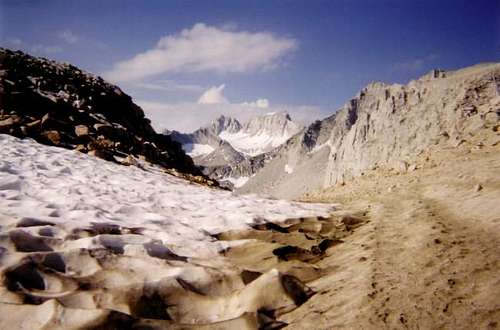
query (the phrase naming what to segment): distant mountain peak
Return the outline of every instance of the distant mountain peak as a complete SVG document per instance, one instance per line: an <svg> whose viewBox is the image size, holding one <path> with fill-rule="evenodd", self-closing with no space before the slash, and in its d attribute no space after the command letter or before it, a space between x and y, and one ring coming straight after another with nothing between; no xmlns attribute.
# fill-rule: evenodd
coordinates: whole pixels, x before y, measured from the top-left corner
<svg viewBox="0 0 500 330"><path fill-rule="evenodd" d="M192 157L197 165L202 166L204 173L215 179L223 181L230 187L238 187L243 184L259 169L264 166L265 162L273 157L273 151L303 128L293 122L289 114L285 112L269 112L252 118L243 124L231 116L221 115L211 121L209 125L203 127L190 134L172 134L172 138L182 144L184 150Z"/></svg>
<svg viewBox="0 0 500 330"><path fill-rule="evenodd" d="M272 112L259 116L255 117L249 121L244 125L242 130L245 134L252 135L268 135L272 137L286 137L286 139L290 137L299 131L301 127L292 121L290 115L286 112Z"/></svg>
<svg viewBox="0 0 500 330"><path fill-rule="evenodd" d="M302 128L292 121L288 113L284 112L271 112L254 117L243 125L240 130L233 132L226 130L219 133L219 137L227 141L237 150L242 153L250 156L254 156L268 152L282 144Z"/></svg>
<svg viewBox="0 0 500 330"><path fill-rule="evenodd" d="M215 135L219 135L222 131L236 132L240 130L242 126L238 120L232 117L223 115L220 115L220 116L213 120L209 126L212 131Z"/></svg>

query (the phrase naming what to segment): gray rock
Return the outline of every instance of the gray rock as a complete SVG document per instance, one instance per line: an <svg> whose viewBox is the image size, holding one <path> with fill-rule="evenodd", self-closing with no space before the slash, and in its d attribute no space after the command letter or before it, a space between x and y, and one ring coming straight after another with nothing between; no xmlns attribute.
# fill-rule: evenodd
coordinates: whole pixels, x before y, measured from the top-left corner
<svg viewBox="0 0 500 330"><path fill-rule="evenodd" d="M387 166L391 168L402 159L409 159L437 143L458 144L485 130L481 116L490 111L496 98L496 81L500 81L500 64L483 64L451 72L434 72L406 85L395 84L373 83L364 88L351 100L330 117L314 123L291 139L279 150L278 154L251 178L239 191L243 193L261 193L280 198L296 198L308 193L345 182L376 166ZM284 170L287 165L294 168L293 175L289 174ZM449 138L443 139L442 132L447 132Z"/></svg>

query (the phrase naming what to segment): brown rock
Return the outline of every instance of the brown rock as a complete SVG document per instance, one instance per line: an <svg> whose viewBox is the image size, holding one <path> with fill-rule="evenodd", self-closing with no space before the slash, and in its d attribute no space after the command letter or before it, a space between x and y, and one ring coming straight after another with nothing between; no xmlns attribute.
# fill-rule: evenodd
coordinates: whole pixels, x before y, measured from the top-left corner
<svg viewBox="0 0 500 330"><path fill-rule="evenodd" d="M11 117L8 118L4 120L0 121L0 130L2 130L10 128L15 123L13 118Z"/></svg>
<svg viewBox="0 0 500 330"><path fill-rule="evenodd" d="M45 131L40 134L53 144L56 145L60 144L61 140L61 137L58 131L53 130L51 131Z"/></svg>
<svg viewBox="0 0 500 330"><path fill-rule="evenodd" d="M79 125L75 126L75 134L79 137L83 136L87 136L89 134L89 130L87 126L83 125Z"/></svg>

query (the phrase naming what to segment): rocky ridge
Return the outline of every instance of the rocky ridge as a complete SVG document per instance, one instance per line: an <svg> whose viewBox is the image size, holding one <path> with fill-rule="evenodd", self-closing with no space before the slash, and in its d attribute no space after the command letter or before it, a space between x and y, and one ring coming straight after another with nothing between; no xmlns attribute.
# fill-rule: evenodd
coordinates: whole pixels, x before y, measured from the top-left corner
<svg viewBox="0 0 500 330"><path fill-rule="evenodd" d="M321 121L317 121L288 141L273 159L241 188L241 192L263 193L282 198L295 198L322 188L341 184L370 170L381 168L387 168L402 172L414 170L416 166L411 158L422 153L430 146L435 145L456 147L476 136L484 134L492 138L484 138L482 144L496 144L500 139L500 86L500 64L483 64L451 72L436 70L406 85L395 84L373 83L367 86L333 115Z"/></svg>
<svg viewBox="0 0 500 330"><path fill-rule="evenodd" d="M23 138L28 137L45 144L77 150L108 160L128 165L138 165L142 160L159 165L172 174L183 176L192 180L212 185L216 183L206 179L184 152L179 144L167 136L156 133L140 107L133 103L131 98L116 86L105 82L102 78L83 71L72 65L31 56L22 52L0 48L0 132Z"/></svg>

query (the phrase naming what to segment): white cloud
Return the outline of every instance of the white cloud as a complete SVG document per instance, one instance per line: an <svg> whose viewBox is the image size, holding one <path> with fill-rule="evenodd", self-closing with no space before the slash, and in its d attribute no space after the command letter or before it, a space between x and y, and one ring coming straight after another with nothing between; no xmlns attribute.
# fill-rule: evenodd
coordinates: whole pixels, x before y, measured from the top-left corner
<svg viewBox="0 0 500 330"><path fill-rule="evenodd" d="M243 102L242 105L243 105L265 109L269 108L270 104L268 99L262 98L264 99L257 99L256 101L250 102Z"/></svg>
<svg viewBox="0 0 500 330"><path fill-rule="evenodd" d="M110 71L103 73L106 78L115 82L134 81L164 73L183 72L201 72L240 73L266 69L274 67L283 56L296 48L298 43L293 39L275 36L267 32L260 32L256 33L243 31L235 31L225 28L219 28L206 25L202 23L197 23L190 29L186 29L175 35L168 35L160 39L154 48L139 54L130 59L116 63Z"/></svg>
<svg viewBox="0 0 500 330"><path fill-rule="evenodd" d="M221 104L176 103L149 102L144 100L136 100L135 102L142 107L145 112L147 117L151 119L153 127L160 132L166 129L184 132L191 132L201 127L206 125L221 114L234 117L244 122L255 116L264 114L261 108L243 104L233 104L229 103ZM327 116L319 107L312 106L273 105L268 108L266 112L278 112L285 111L289 113L294 121L300 124L305 125L309 124L315 120L323 118Z"/></svg>
<svg viewBox="0 0 500 330"><path fill-rule="evenodd" d="M200 96L198 100L198 104L225 104L230 103L223 94L223 92L226 86L225 84L221 84L223 85L211 87L207 90ZM255 101L249 102L244 102L238 105L246 107L251 107L256 108L265 109L269 108L269 100L264 98L260 98Z"/></svg>
<svg viewBox="0 0 500 330"><path fill-rule="evenodd" d="M74 44L78 42L79 38L77 35L70 30L64 30L57 33L57 37L63 41L68 44Z"/></svg>
<svg viewBox="0 0 500 330"><path fill-rule="evenodd" d="M223 93L224 87L225 89L225 84L223 84L219 86L214 86L210 88L203 93L198 100L198 104L222 104L229 103L227 99L224 97Z"/></svg>

